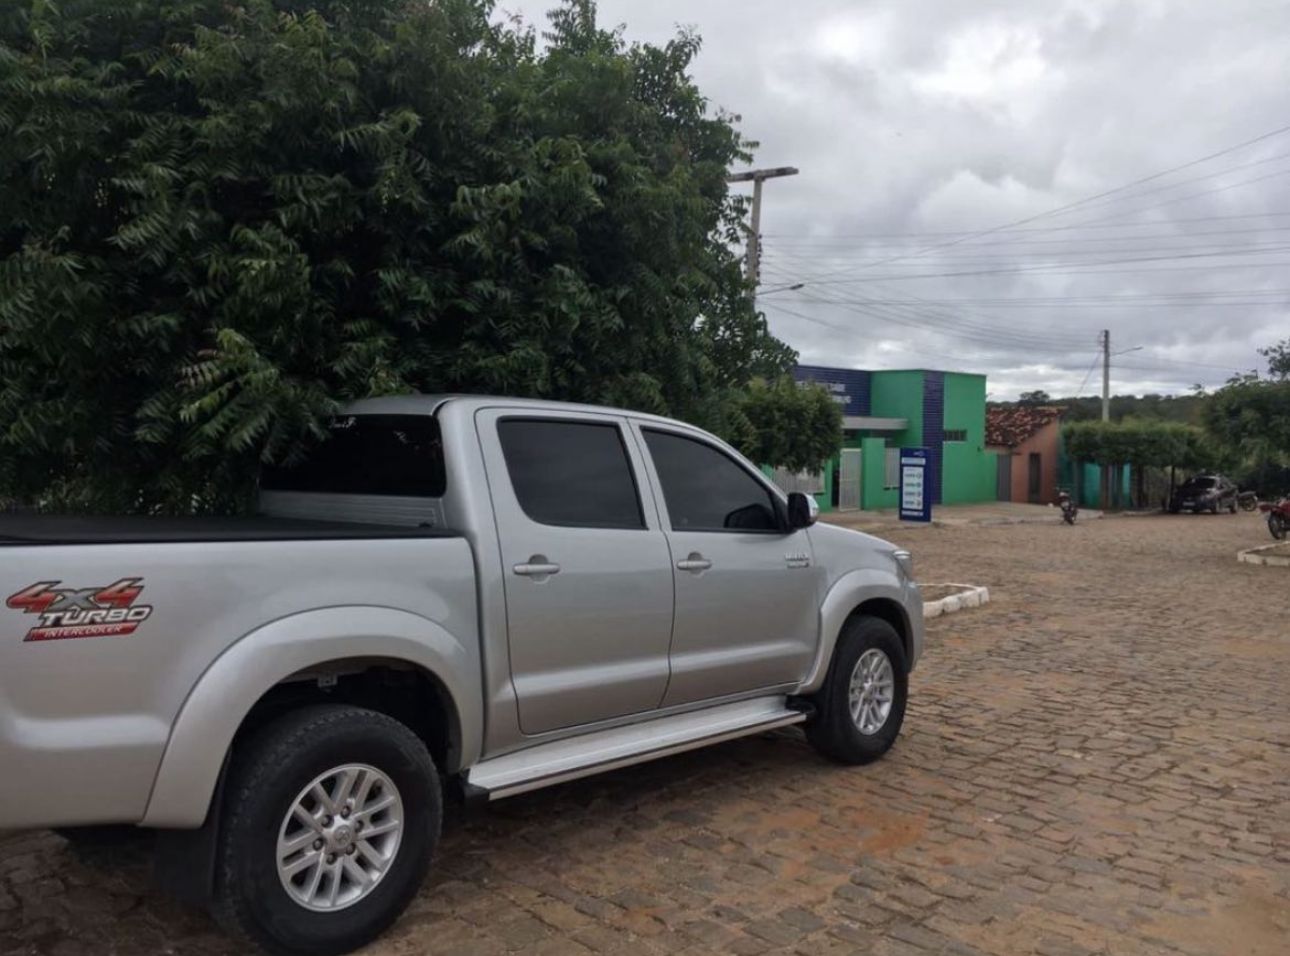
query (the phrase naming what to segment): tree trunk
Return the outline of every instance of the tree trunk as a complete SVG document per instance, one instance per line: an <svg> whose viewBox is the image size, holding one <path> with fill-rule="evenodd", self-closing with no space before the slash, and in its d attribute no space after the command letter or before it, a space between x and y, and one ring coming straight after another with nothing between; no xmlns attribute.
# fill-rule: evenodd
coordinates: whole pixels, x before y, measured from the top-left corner
<svg viewBox="0 0 1290 956"><path fill-rule="evenodd" d="M1145 470L1145 466L1139 466L1137 472L1136 478L1137 490L1137 498L1135 507L1141 510L1146 508L1146 491Z"/></svg>

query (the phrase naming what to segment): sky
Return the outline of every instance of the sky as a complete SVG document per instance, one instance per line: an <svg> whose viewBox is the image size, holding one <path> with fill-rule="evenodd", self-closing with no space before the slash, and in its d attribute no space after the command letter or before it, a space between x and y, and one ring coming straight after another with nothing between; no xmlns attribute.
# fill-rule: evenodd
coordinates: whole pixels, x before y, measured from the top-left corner
<svg viewBox="0 0 1290 956"><path fill-rule="evenodd" d="M1290 335L1290 127L1290 4L1253 0L875 0L868 2L833 0L600 0L601 25L622 25L627 41L667 42L680 24L696 29L704 43L692 73L711 105L739 115L742 134L757 142L754 167L796 166L800 174L766 182L762 212L763 262L758 302L776 335L799 351L802 362L874 369L912 367L985 372L993 400L1040 388L1056 396L1099 393L1098 335L1110 330L1112 358L1113 393L1183 393L1265 365L1255 349ZM501 8L541 24L544 4L501 0Z"/></svg>

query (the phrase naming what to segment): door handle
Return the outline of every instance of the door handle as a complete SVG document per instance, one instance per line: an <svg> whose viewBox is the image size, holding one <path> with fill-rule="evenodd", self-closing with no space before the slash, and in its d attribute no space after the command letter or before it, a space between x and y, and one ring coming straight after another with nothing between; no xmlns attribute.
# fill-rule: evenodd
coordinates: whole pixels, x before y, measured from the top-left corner
<svg viewBox="0 0 1290 956"><path fill-rule="evenodd" d="M697 573L711 568L712 564L711 560L704 558L699 552L691 552L687 558L677 561L676 567L681 570Z"/></svg>
<svg viewBox="0 0 1290 956"><path fill-rule="evenodd" d="M540 581L558 573L561 569L559 564L552 562L544 555L537 554L530 557L528 562L515 564L512 571L518 575L530 577Z"/></svg>

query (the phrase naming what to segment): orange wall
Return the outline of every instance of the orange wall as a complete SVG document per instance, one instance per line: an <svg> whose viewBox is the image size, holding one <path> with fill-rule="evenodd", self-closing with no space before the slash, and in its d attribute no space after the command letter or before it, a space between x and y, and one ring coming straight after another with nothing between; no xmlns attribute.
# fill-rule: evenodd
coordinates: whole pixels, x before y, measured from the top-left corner
<svg viewBox="0 0 1290 956"><path fill-rule="evenodd" d="M1041 455L1041 479L1039 499L1040 504L1056 503L1059 448L1060 422L1054 421L1041 429L1024 442L1012 449L1013 453L1011 477L1011 501L1024 503L1029 501L1029 455L1034 452Z"/></svg>

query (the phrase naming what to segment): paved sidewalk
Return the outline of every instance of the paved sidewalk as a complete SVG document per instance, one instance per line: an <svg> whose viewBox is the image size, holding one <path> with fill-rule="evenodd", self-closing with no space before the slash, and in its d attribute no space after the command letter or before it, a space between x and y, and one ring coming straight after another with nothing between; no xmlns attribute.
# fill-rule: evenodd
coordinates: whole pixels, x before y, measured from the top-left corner
<svg viewBox="0 0 1290 956"><path fill-rule="evenodd" d="M933 506L931 526L948 527L983 527L1019 524L1060 524L1062 520L1060 510L1055 506L1007 502ZM915 522L900 521L898 510L882 509L871 511L831 512L821 517L828 522L867 531L890 531L901 527L913 529L929 526ZM1091 509L1081 509L1077 520L1082 522L1100 519L1104 516L1102 511Z"/></svg>
<svg viewBox="0 0 1290 956"><path fill-rule="evenodd" d="M1236 563L1232 553L1267 536L1259 516L1182 516L1130 521L894 530L893 539L913 549L920 578L988 584L990 605L932 621L903 736L887 759L863 768L841 768L817 758L796 732L778 732L500 802L478 816L449 826L433 878L407 916L368 956L532 954L870 954L874 956L1160 954L1177 956L1285 956L1290 947L1290 602L1275 570ZM78 862L52 833L0 837L0 954L31 956L241 956L202 915L161 898L137 857L99 866Z"/></svg>

